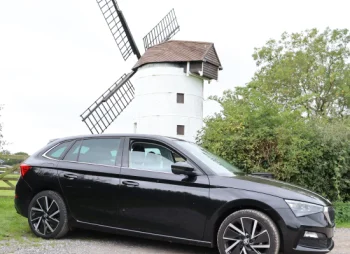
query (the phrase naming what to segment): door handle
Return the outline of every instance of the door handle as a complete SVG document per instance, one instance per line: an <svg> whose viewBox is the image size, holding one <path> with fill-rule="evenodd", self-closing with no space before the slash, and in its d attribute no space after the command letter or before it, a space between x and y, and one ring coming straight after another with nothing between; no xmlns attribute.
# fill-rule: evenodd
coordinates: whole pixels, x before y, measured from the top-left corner
<svg viewBox="0 0 350 254"><path fill-rule="evenodd" d="M78 176L73 174L64 174L64 177L70 179L68 180L73 180L78 178Z"/></svg>
<svg viewBox="0 0 350 254"><path fill-rule="evenodd" d="M139 186L139 183L138 182L130 181L122 181L122 184L126 186L135 187Z"/></svg>

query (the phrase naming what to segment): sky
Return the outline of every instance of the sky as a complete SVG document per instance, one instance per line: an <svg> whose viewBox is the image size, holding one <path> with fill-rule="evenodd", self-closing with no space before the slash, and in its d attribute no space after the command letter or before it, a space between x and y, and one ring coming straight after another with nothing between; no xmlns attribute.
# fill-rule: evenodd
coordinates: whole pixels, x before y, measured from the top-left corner
<svg viewBox="0 0 350 254"><path fill-rule="evenodd" d="M6 148L12 152L26 151L31 154L46 144L50 139L73 135L88 134L89 131L79 116L88 107L123 74L128 72L137 60L134 55L124 62L95 0L62 0L58 1L38 0L0 1L0 104L4 104L4 109L0 112L4 138L10 143ZM252 56L255 47L261 47L271 38L278 39L283 32L299 32L306 29L317 28L321 30L327 28L349 28L350 24L349 13L350 1L346 0L325 1L321 0L252 0L240 1L218 0L214 1L202 0L167 0L117 0L124 14L141 53L143 53L142 39L163 17L167 12L174 8L180 25L180 31L173 39L213 42L224 68L219 74L219 80L205 85L204 117L219 111L221 107L206 98L211 95L221 95L223 91L247 84L257 69ZM106 133L125 132L130 127L126 122L131 113L126 111L109 128Z"/></svg>

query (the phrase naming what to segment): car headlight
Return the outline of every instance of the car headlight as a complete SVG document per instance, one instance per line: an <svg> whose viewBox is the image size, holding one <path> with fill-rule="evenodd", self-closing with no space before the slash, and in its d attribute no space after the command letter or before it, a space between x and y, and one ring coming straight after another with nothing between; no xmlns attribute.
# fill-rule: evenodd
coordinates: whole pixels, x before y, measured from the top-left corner
<svg viewBox="0 0 350 254"><path fill-rule="evenodd" d="M324 208L323 206L313 204L299 201L287 200L285 200L297 218L298 217L299 217L313 214L321 212L323 212Z"/></svg>

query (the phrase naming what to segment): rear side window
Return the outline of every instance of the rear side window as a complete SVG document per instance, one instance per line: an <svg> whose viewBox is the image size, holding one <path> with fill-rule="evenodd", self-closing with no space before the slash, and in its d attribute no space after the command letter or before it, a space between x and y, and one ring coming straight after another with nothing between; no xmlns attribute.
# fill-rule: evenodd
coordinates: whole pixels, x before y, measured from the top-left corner
<svg viewBox="0 0 350 254"><path fill-rule="evenodd" d="M45 156L54 159L60 159L65 152L66 151L68 150L74 141L70 141L62 143L51 150L45 154Z"/></svg>
<svg viewBox="0 0 350 254"><path fill-rule="evenodd" d="M68 152L64 158L64 160L69 161L77 161L79 152L80 150L80 148L82 141L78 140L80 141L75 142L75 143Z"/></svg>
<svg viewBox="0 0 350 254"><path fill-rule="evenodd" d="M107 165L111 165L111 166L115 165L117 155L119 149L120 139L113 138L106 138L102 139L93 139L83 140L82 144L80 148L78 159L79 162L98 164Z"/></svg>

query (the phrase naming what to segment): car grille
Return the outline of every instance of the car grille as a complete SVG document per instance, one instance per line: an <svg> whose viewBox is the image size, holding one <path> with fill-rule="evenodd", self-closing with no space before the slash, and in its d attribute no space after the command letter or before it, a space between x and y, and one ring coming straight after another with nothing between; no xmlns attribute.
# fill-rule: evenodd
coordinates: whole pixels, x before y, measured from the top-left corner
<svg viewBox="0 0 350 254"><path fill-rule="evenodd" d="M326 239L317 239L305 238L301 238L299 242L299 245L305 247L319 249L324 249L328 248L331 244L331 240L332 241L330 238Z"/></svg>

